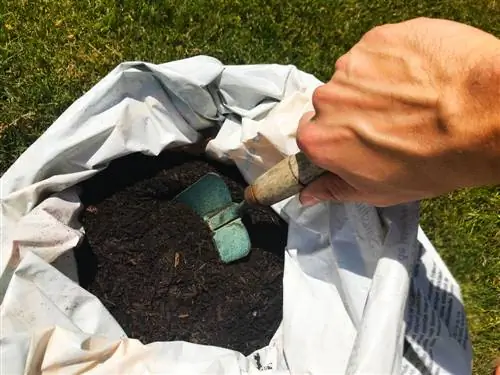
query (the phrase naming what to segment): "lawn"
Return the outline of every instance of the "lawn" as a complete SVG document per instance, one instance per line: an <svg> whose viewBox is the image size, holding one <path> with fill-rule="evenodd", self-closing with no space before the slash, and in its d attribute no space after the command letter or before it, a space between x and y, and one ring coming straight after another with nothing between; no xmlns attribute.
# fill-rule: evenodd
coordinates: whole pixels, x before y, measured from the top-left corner
<svg viewBox="0 0 500 375"><path fill-rule="evenodd" d="M144 0L95 0L54 1L1 0L0 5L0 171L4 171L70 104L122 61L141 60L159 63L201 54L211 55L228 64L274 63L291 64L324 80L330 77L335 60L350 48L367 30L376 25L421 16L441 17L468 23L500 36L500 3L495 0L365 0L361 1L303 0L209 0L162 1ZM500 188L490 188L457 192L448 196L424 202L422 225L461 285L467 308L474 350L474 374L486 374L500 347Z"/></svg>

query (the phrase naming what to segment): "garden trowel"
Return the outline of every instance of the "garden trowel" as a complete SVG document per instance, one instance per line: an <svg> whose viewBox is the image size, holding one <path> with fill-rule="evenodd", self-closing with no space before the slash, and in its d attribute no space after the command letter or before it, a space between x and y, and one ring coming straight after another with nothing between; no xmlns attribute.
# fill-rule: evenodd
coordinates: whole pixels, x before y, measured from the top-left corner
<svg viewBox="0 0 500 375"><path fill-rule="evenodd" d="M190 207L206 222L213 234L213 240L219 254L220 259L226 264L242 258L249 254L251 247L249 235L241 219L242 212L250 205L259 205L270 206L298 193L308 184L326 171L311 163L303 153L300 152L284 159L259 177L249 186L245 189L243 202L233 202L229 189L219 174L208 173L175 197L173 201L185 204Z"/></svg>

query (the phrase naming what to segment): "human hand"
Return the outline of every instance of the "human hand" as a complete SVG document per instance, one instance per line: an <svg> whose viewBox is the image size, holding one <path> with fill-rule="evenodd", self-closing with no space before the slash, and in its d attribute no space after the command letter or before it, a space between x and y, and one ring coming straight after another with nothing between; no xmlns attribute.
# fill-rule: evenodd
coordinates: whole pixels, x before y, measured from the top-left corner
<svg viewBox="0 0 500 375"><path fill-rule="evenodd" d="M380 206L386 206L436 196L460 188L500 183L500 40L489 34L475 28L450 21L433 19L416 19L401 23L381 26L371 30L345 55L336 62L334 75L330 81L316 89L313 96L314 113L308 113L301 119L297 132L297 142L300 148L314 163L330 172L309 185L301 192L300 199L303 204L312 204L321 200L360 201Z"/></svg>

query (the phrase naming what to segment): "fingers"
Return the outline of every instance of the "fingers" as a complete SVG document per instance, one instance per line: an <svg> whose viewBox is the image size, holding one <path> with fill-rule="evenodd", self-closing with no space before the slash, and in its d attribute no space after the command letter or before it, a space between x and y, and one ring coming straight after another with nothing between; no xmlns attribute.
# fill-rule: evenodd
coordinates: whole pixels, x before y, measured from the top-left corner
<svg viewBox="0 0 500 375"><path fill-rule="evenodd" d="M320 202L321 201L330 200L339 202L356 201L361 200L361 194L353 187L346 182L340 177L331 173L327 173L316 180L304 188L300 194L299 199L301 203L306 206L312 205Z"/></svg>
<svg viewBox="0 0 500 375"><path fill-rule="evenodd" d="M298 125L296 137L298 147L305 153L312 162L321 167L326 167L323 164L325 160L324 148L326 139L331 130L329 124L332 120L331 111L331 101L334 96L330 85L320 85L314 91L312 97L312 104L314 108L314 112L308 112L303 115Z"/></svg>
<svg viewBox="0 0 500 375"><path fill-rule="evenodd" d="M381 192L369 192L357 189L348 183L338 175L331 173L327 173L305 187L301 192L299 196L300 203L304 206L310 206L324 201L345 202L358 202L367 203L379 207L386 207L398 204L414 201L431 196L423 194L419 195L414 192L401 191Z"/></svg>
<svg viewBox="0 0 500 375"><path fill-rule="evenodd" d="M297 128L296 139L297 144L300 150L304 152L312 162L319 166L319 164L316 156L318 152L320 144L319 143L322 138L322 127L315 123L314 122L314 118L317 116L316 112L306 112L302 117Z"/></svg>

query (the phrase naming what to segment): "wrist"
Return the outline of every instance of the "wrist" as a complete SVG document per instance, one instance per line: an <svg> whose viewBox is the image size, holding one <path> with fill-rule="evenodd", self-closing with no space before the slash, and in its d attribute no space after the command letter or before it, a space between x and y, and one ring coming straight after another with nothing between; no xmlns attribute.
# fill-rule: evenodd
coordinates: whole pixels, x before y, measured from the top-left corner
<svg viewBox="0 0 500 375"><path fill-rule="evenodd" d="M462 155L460 159L464 162L460 172L460 187L473 187L500 183L500 39L492 37L487 45L479 47L471 53L472 57L457 80L457 87L451 95L447 95L446 116L444 120L453 139L453 154Z"/></svg>

